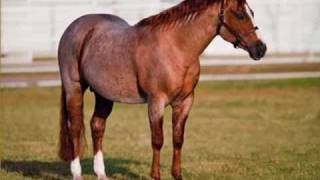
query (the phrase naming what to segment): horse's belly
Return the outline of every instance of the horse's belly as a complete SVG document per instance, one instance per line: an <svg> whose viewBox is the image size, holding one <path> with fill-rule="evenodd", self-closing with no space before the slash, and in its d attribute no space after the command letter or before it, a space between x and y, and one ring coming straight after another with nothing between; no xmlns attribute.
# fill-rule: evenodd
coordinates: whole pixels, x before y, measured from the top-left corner
<svg viewBox="0 0 320 180"><path fill-rule="evenodd" d="M126 103L143 103L146 101L144 97L141 95L139 93L137 89L133 87L127 87L123 85L118 84L115 86L111 86L113 85L108 86L108 85L101 87L103 88L98 87L97 90L97 91L99 94L107 99L111 100L115 102Z"/></svg>
<svg viewBox="0 0 320 180"><path fill-rule="evenodd" d="M93 82L89 82L89 85L92 90L96 92L100 95L107 99L115 102L126 103L144 103L146 100L144 96L140 93L139 92L138 88L135 84L137 83L133 81L124 80L120 80L117 78L108 78L104 80L101 80L101 82L97 81Z"/></svg>
<svg viewBox="0 0 320 180"><path fill-rule="evenodd" d="M84 71L84 75L87 82L92 90L107 99L115 102L126 103L142 103L146 102L146 98L145 98L143 93L139 89L139 88L135 74L132 68L128 68L124 66L120 67L115 65L116 66L103 66L103 65L99 67L95 66L91 67L87 67Z"/></svg>

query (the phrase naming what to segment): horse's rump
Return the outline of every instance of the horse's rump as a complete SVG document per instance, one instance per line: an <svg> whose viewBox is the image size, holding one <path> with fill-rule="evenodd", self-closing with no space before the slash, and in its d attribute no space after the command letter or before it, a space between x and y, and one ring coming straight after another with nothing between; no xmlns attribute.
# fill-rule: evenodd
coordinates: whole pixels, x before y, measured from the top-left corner
<svg viewBox="0 0 320 180"><path fill-rule="evenodd" d="M65 32L60 44L59 53L64 58L59 58L60 66L65 66L67 59L77 59L77 68L73 68L75 70L79 71L81 77L77 77L74 79L81 79L87 83L91 89L107 99L118 102L133 103L138 103L145 102L143 94L139 88L138 81L136 75L134 63L135 58L133 54L131 53L136 46L135 29L122 19L116 16L105 14L94 14L81 17L73 22ZM71 67L69 71L72 71Z"/></svg>

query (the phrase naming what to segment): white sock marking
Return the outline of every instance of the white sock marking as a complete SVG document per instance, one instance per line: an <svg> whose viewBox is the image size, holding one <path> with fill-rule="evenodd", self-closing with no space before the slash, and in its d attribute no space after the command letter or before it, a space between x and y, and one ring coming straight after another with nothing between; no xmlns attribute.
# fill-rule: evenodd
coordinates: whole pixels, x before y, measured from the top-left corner
<svg viewBox="0 0 320 180"><path fill-rule="evenodd" d="M94 157L94 171L99 178L99 176L103 176L107 175L105 173L105 167L104 162L103 155L101 151L98 151Z"/></svg>
<svg viewBox="0 0 320 180"><path fill-rule="evenodd" d="M79 157L75 158L71 163L70 165L72 176L73 174L73 177L81 176L81 170L82 172L81 168L80 161Z"/></svg>

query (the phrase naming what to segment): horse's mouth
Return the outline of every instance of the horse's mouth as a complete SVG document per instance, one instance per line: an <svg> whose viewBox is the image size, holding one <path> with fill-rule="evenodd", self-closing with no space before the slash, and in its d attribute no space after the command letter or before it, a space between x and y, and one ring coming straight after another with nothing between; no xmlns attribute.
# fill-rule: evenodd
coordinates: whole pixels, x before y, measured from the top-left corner
<svg viewBox="0 0 320 180"><path fill-rule="evenodd" d="M255 55L250 52L249 53L250 57L254 60L257 61L261 60L262 57L258 56Z"/></svg>
<svg viewBox="0 0 320 180"><path fill-rule="evenodd" d="M248 48L248 50L249 54L252 59L257 61L264 57L267 51L267 47L265 43L260 40L259 40L253 45Z"/></svg>

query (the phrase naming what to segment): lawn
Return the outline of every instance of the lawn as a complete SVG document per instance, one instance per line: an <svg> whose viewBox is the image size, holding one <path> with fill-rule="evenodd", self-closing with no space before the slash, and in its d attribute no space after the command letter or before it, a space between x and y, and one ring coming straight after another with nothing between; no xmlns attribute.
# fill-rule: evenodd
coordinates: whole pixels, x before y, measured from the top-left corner
<svg viewBox="0 0 320 180"><path fill-rule="evenodd" d="M247 180L270 179L315 179L320 179L320 79L303 79L299 80L259 81L242 81L210 82L200 83L197 89L195 103L186 127L185 142L183 150L183 175L185 179L205 180L210 179L243 179ZM60 161L57 157L57 144L58 136L59 88L30 88L26 89L0 89L1 97L0 124L0 156L1 162L0 179L8 180L23 179L70 179L68 165ZM145 105L129 105L117 104L107 123L107 129L104 139L105 162L108 176L112 179L149 179L151 156L150 134ZM94 179L92 167L92 153L89 123L93 104L92 95L89 91L86 95L85 114L87 142L87 148L82 160L84 179ZM161 155L161 173L163 179L171 179L170 172L172 150L170 109L168 108L164 124L165 134L165 142Z"/></svg>

